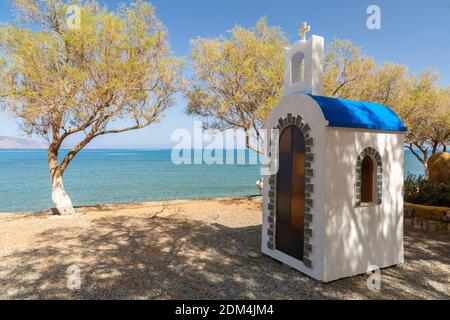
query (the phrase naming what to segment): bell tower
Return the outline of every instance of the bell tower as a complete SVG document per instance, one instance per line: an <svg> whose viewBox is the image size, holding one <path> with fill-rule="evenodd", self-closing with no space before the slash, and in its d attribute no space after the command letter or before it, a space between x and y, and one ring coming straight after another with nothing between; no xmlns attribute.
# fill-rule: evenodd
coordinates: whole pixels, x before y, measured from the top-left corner
<svg viewBox="0 0 450 320"><path fill-rule="evenodd" d="M323 95L323 66L324 44L324 38L319 36L314 35L307 41L307 33L311 30L305 21L299 30L300 40L294 43L292 47L285 48L284 93L286 95L300 93L318 95Z"/></svg>

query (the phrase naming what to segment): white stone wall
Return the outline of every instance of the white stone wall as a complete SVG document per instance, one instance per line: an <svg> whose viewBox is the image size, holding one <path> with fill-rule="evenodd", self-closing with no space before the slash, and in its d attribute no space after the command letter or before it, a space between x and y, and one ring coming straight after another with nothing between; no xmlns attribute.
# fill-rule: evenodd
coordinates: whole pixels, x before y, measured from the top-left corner
<svg viewBox="0 0 450 320"><path fill-rule="evenodd" d="M324 281L331 281L337 279L367 272L368 265L376 265L381 268L403 263L403 161L404 153L403 148L404 134L396 132L390 133L371 130L336 128L328 127L326 131L326 149L324 155L326 162L325 222L324 229L325 234L324 257ZM365 206L359 207L355 206L355 194L356 166L358 154L367 147L376 148L382 159L383 166L382 181L382 202L378 205Z"/></svg>

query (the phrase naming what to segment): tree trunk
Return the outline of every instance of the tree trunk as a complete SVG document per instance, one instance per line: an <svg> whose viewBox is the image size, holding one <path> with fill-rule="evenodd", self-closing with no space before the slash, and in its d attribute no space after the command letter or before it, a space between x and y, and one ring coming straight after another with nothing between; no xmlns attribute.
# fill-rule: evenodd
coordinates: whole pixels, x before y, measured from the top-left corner
<svg viewBox="0 0 450 320"><path fill-rule="evenodd" d="M55 175L52 179L51 184L52 182L52 200L56 207L60 215L75 215L76 213L73 207L71 200L66 192L65 193L63 182L62 175Z"/></svg>
<svg viewBox="0 0 450 320"><path fill-rule="evenodd" d="M424 177L427 181L429 177L428 162L427 160L425 160L421 161L421 162L424 167L424 171L425 175Z"/></svg>
<svg viewBox="0 0 450 320"><path fill-rule="evenodd" d="M65 192L63 182L63 173L60 169L57 158L58 154L58 150L50 146L48 154L48 158L50 174L51 180L52 200L56 208L60 215L75 215L76 213L71 201L67 193Z"/></svg>

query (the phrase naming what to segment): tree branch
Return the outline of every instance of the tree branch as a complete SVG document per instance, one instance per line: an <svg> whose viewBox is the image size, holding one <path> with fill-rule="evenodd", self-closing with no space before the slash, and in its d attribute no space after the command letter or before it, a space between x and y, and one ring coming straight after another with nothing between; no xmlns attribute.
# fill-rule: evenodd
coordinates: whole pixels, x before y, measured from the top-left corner
<svg viewBox="0 0 450 320"><path fill-rule="evenodd" d="M416 151L414 150L413 145L414 144L410 143L406 145L406 146L413 154L419 161L423 163L424 161Z"/></svg>

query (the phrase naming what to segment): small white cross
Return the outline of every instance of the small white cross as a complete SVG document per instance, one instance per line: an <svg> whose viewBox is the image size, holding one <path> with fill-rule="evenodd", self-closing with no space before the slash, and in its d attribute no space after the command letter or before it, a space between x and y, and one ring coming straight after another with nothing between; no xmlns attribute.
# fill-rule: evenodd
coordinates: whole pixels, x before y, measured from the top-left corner
<svg viewBox="0 0 450 320"><path fill-rule="evenodd" d="M299 31L299 34L301 38L301 40L305 42L306 41L306 37L307 33L310 31L310 27L311 26L307 25L307 22L303 22L301 27Z"/></svg>

